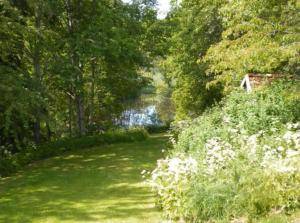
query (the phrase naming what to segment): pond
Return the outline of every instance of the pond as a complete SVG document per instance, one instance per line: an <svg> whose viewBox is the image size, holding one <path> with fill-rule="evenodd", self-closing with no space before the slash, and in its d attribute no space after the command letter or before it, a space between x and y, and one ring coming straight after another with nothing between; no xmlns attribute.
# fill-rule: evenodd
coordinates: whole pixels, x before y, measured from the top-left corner
<svg viewBox="0 0 300 223"><path fill-rule="evenodd" d="M123 112L119 121L118 121L120 125L125 127L140 126L159 125L163 124L159 118L155 105L150 105L146 107L141 109L128 109Z"/></svg>

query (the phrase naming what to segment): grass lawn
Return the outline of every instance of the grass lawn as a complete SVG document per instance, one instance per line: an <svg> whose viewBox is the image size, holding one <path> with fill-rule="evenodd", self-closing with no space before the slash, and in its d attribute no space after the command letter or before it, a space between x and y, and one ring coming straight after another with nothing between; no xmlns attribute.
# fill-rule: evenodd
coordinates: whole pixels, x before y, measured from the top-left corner
<svg viewBox="0 0 300 223"><path fill-rule="evenodd" d="M74 151L36 163L27 168L22 172L12 177L0 180L0 223L12 223L16 222L25 223L76 222L127 223L133 223L137 222L142 223L152 223L159 222L161 214L155 207L154 203L155 199L149 188L144 185L140 172L144 169L154 169L156 160L162 156L161 151L165 145L166 138L161 135L156 135L144 142L117 144Z"/></svg>

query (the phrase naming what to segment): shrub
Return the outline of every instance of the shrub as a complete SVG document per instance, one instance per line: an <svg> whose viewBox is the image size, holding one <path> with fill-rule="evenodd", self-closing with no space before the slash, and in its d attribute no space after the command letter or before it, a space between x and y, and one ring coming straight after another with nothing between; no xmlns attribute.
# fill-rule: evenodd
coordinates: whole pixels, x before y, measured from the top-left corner
<svg viewBox="0 0 300 223"><path fill-rule="evenodd" d="M254 218L258 216L265 215L273 209L284 211L288 212L300 207L300 163L298 162L300 157L300 128L292 130L286 129L284 134L279 132L268 135L263 134L250 136L242 135L238 143L234 140L230 141L229 151L234 151L234 157L231 152L226 153L222 153L218 143L213 144L213 149L205 150L210 147L205 148L204 156L198 158L198 162L204 163L200 171L198 171L196 180L191 185L189 194L185 194L189 198L188 209L193 211L190 215L193 219L206 220L226 218L228 221L233 217L247 216L250 218ZM288 135L293 139L290 142L285 136ZM217 151L211 155L211 150ZM207 142L211 146L213 143ZM210 156L217 157L212 159Z"/></svg>
<svg viewBox="0 0 300 223"><path fill-rule="evenodd" d="M128 142L141 141L147 139L148 135L147 131L145 129L137 128L127 130L123 129L118 129L109 131L99 135L85 136L78 138L68 138L62 139L44 144L39 146L31 145L24 149L18 153L14 154L8 154L0 158L0 177L7 176L15 172L31 162L60 154L65 151L88 148L90 147L122 142Z"/></svg>
<svg viewBox="0 0 300 223"><path fill-rule="evenodd" d="M261 131L265 131L270 132L274 129L278 129L285 123L298 121L300 118L300 98L292 98L289 96L290 92L294 85L279 83L273 85L269 88L260 91L247 94L243 91L238 91L234 92L223 100L220 105L208 110L201 116L191 122L188 127L184 128L179 135L178 142L176 146L176 150L181 151L199 151L210 138L219 137L226 140L232 135L232 131L236 131L237 127L241 131L251 135Z"/></svg>
<svg viewBox="0 0 300 223"><path fill-rule="evenodd" d="M160 133L167 132L169 130L170 126L170 124L168 123L160 125L146 125L145 128L147 131L147 132L152 133Z"/></svg>
<svg viewBox="0 0 300 223"><path fill-rule="evenodd" d="M183 218L189 222L222 221L229 222L236 218L246 217L251 219L266 215L273 210L291 212L300 207L300 125L299 121L300 101L298 97L289 97L287 93L293 85L275 84L269 88L248 94L238 91L233 93L223 100L221 104L211 109L195 120L189 122L187 127L183 127L174 145L174 149L166 160L160 162L167 162L172 159L179 159L184 160L190 157L194 159L197 164L197 171L193 172L187 167L182 174L188 176L187 180L179 183L175 181L171 184L168 177L153 178L158 171L162 177L171 175L169 168L162 168L158 165L152 175L152 185L161 185L152 187L156 192L163 191L163 193L158 193L158 201L169 218ZM168 187L169 191L164 190L165 185L173 185Z"/></svg>
<svg viewBox="0 0 300 223"><path fill-rule="evenodd" d="M157 161L157 168L152 172L151 177L148 182L155 191L156 191L158 198L157 204L163 207L166 217L171 218L176 218L185 214L180 211L184 210L182 208L184 196L180 196L185 194L189 180L194 176L197 171L198 166L196 160L191 157L183 157L178 157L162 159Z"/></svg>

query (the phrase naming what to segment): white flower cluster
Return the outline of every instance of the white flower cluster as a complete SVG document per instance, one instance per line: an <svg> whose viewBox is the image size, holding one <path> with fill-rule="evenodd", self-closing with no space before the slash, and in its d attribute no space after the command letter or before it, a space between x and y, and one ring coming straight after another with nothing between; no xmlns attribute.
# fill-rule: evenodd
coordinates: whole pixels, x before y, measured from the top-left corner
<svg viewBox="0 0 300 223"><path fill-rule="evenodd" d="M300 128L300 122L296 122L298 123L289 123L287 124L287 128L291 130L299 130Z"/></svg>
<svg viewBox="0 0 300 223"><path fill-rule="evenodd" d="M205 145L206 156L205 157L204 163L207 167L207 172L208 174L212 174L217 170L225 167L227 162L235 157L236 154L233 148L229 143L222 141L218 138L213 138L209 140L208 140L206 144Z"/></svg>
<svg viewBox="0 0 300 223"><path fill-rule="evenodd" d="M287 131L282 135L279 130L274 128L271 135L268 135L265 131L260 131L255 134L249 136L247 133L238 127L234 129L229 128L232 137L229 139L229 143L217 137L211 138L205 145L205 155L203 161L206 167L206 173L210 174L214 174L216 170L223 169L226 167L229 161L235 158L237 153L241 152L251 160L260 163L260 166L267 171L273 171L283 173L292 173L296 171L300 171L300 123L290 123L286 125Z"/></svg>
<svg viewBox="0 0 300 223"><path fill-rule="evenodd" d="M300 148L300 130L296 130L298 131L288 131L284 134L283 139L288 143L293 144L296 146L294 147Z"/></svg>
<svg viewBox="0 0 300 223"><path fill-rule="evenodd" d="M256 155L258 144L258 139L259 135L257 134L253 134L255 135L252 135L246 139L246 144L248 148L249 146L249 152L250 154L248 155L254 156Z"/></svg>
<svg viewBox="0 0 300 223"><path fill-rule="evenodd" d="M265 174L272 176L282 175L285 181L277 183L284 187L284 184L290 180L296 174L300 177L300 123L291 123L284 126L259 131L251 135L239 124L233 127L228 125L227 132L218 137L213 137L207 140L204 145L197 151L197 161L193 158L180 153L175 157L158 160L156 169L152 173L148 182L157 193L160 202L166 211L177 213L184 201L184 195L188 190L190 184L195 176L199 175L203 181L215 178L216 179L223 174L231 173L230 163L238 160L238 164L247 165L255 171L255 167L263 170ZM224 118L225 123L230 122L230 118ZM177 142L176 146L181 146Z"/></svg>
<svg viewBox="0 0 300 223"><path fill-rule="evenodd" d="M174 146L175 146L177 142L176 143L176 139L172 136L169 137L170 143Z"/></svg>
<svg viewBox="0 0 300 223"><path fill-rule="evenodd" d="M272 170L278 172L284 173L288 173L288 172L292 173L296 171L300 171L300 161L299 163L300 157L300 123L289 123L287 126L288 129L281 138L277 136L274 140L275 144L280 145L276 147L266 146L263 147L264 151L264 155L262 161L262 166L268 170Z"/></svg>
<svg viewBox="0 0 300 223"><path fill-rule="evenodd" d="M157 165L156 169L152 172L151 177L148 182L151 186L160 196L164 196L165 191L176 190L178 183L182 184L183 183L187 183L190 178L197 173L198 168L198 164L196 160L191 157L187 157L179 158L180 157L168 158L162 159L157 161Z"/></svg>
<svg viewBox="0 0 300 223"><path fill-rule="evenodd" d="M230 117L226 116L223 117L223 122L226 123L230 123L231 121Z"/></svg>
<svg viewBox="0 0 300 223"><path fill-rule="evenodd" d="M297 162L299 162L299 156L296 160L294 156L294 158L283 159L279 159L271 161L268 162L266 167L268 171L269 170L274 171L280 173L293 173L297 171L300 171L299 166L298 164L297 166Z"/></svg>

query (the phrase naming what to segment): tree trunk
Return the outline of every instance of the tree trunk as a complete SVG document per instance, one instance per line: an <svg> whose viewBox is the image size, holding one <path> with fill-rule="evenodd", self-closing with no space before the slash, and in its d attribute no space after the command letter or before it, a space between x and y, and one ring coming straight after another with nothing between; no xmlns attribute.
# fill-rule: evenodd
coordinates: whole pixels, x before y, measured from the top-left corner
<svg viewBox="0 0 300 223"><path fill-rule="evenodd" d="M77 114L77 122L79 133L80 135L84 135L86 131L85 127L84 112L84 102L83 83L83 79L79 56L75 49L76 49L76 41L70 44L70 61L72 65L75 79L75 81L76 79L74 93L75 91L75 99ZM71 36L75 33L76 33L78 26L78 18L75 17L81 14L79 13L81 2L82 1L78 1L75 5L75 3L72 4L70 0L67 0L66 2L65 0L67 13L68 23L68 31L71 35Z"/></svg>
<svg viewBox="0 0 300 223"><path fill-rule="evenodd" d="M50 142L52 135L52 134L50 126L48 120L46 123L47 134L47 138Z"/></svg>
<svg viewBox="0 0 300 223"><path fill-rule="evenodd" d="M92 74L91 89L90 105L89 120L89 125L92 125L94 121L94 117L93 115L94 109L94 105L95 89L95 58L93 58L93 60L91 62L91 76Z"/></svg>
<svg viewBox="0 0 300 223"><path fill-rule="evenodd" d="M40 13L41 7L39 2L36 9L35 10L35 29L36 27L38 33L36 37L34 45L33 60L34 76L35 84L35 88L37 92L41 93L41 78L42 74L41 73L41 69L40 40L41 15L41 11ZM34 139L36 144L40 144L40 118L41 108L39 105L36 109L36 114L34 126Z"/></svg>
<svg viewBox="0 0 300 223"><path fill-rule="evenodd" d="M69 135L71 138L73 134L72 133L72 125L73 113L72 104L73 106L73 101L71 96L69 96L69 118L68 122L69 121L68 125L69 129Z"/></svg>
<svg viewBox="0 0 300 223"><path fill-rule="evenodd" d="M39 144L40 142L40 122L41 121L37 120L36 121L34 124L34 140L36 144Z"/></svg>
<svg viewBox="0 0 300 223"><path fill-rule="evenodd" d="M76 96L77 113L77 120L78 124L79 132L80 135L84 135L86 130L85 130L84 113L84 107L83 98L80 94Z"/></svg>
<svg viewBox="0 0 300 223"><path fill-rule="evenodd" d="M84 92L83 85L83 79L82 72L79 66L79 64L76 68L77 71L78 69L77 77L76 75L77 80L76 87L78 89L75 89L76 93L75 99L77 108L77 121L79 133L79 135L84 135L86 131L85 126L85 121L84 116L85 118L84 109L84 95L83 90ZM79 62L75 62L73 61L78 61L78 57L75 52L73 59L72 60L74 64L75 67Z"/></svg>

